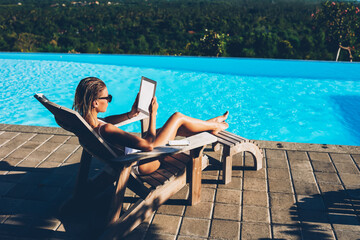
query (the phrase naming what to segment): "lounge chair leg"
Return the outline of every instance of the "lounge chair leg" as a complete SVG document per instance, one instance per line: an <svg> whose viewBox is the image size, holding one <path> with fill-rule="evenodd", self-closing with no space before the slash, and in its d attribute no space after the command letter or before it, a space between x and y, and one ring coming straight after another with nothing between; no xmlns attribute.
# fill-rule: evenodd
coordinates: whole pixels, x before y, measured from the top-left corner
<svg viewBox="0 0 360 240"><path fill-rule="evenodd" d="M84 194L87 189L88 177L89 172L91 163L91 160L92 156L84 149L83 149L80 162L80 166L74 191L73 198L81 198Z"/></svg>
<svg viewBox="0 0 360 240"><path fill-rule="evenodd" d="M142 119L141 122L141 133L142 137L146 137L145 136L148 130L150 121L149 118L144 118L146 119Z"/></svg>
<svg viewBox="0 0 360 240"><path fill-rule="evenodd" d="M194 205L201 201L201 181L202 161L202 157L205 146L202 147L198 148L197 148L190 151L190 155L192 159L192 161L190 161L191 168L190 169L191 174L190 175L190 191L189 200L191 205Z"/></svg>
<svg viewBox="0 0 360 240"><path fill-rule="evenodd" d="M226 184L230 183L232 178L232 157L230 154L230 147L226 146L223 146L222 154L221 155L221 159L223 166L223 183Z"/></svg>
<svg viewBox="0 0 360 240"><path fill-rule="evenodd" d="M174 194L183 188L186 184L186 173L183 171L172 180L160 186L154 190L144 199L140 199L135 203L118 219L113 223L109 224L108 228L104 233L99 239L122 239L130 232L143 222L146 219L152 215L155 210L169 199Z"/></svg>
<svg viewBox="0 0 360 240"><path fill-rule="evenodd" d="M120 171L119 178L116 185L116 190L113 198L112 203L109 214L109 224L116 222L119 219L122 207L124 196L131 170L131 165L125 167Z"/></svg>
<svg viewBox="0 0 360 240"><path fill-rule="evenodd" d="M87 190L88 190L88 175L90 168L91 160L92 156L84 149L83 149L81 158L80 162L80 166L77 177L76 183L74 189L73 195L62 204L60 208L60 213L65 214L69 213L73 211L74 207L77 208L82 203L84 198L89 194Z"/></svg>

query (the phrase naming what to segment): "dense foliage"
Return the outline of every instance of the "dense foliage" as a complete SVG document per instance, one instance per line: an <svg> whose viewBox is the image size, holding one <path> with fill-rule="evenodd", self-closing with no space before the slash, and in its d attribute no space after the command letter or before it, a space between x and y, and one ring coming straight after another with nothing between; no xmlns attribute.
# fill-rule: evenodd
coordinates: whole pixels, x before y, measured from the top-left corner
<svg viewBox="0 0 360 240"><path fill-rule="evenodd" d="M0 51L108 53L182 55L223 56L242 57L310 59L335 60L338 45L331 41L327 31L327 23L311 16L324 10L324 4L311 1L284 1L280 2L273 0L168 0L119 0L115 1L83 2L72 2L68 0L51 1L19 0L20 4L13 0L0 0ZM360 42L359 38L356 34L353 40L355 47ZM349 56L342 54L339 59L348 60ZM354 60L359 60L359 56L355 53Z"/></svg>

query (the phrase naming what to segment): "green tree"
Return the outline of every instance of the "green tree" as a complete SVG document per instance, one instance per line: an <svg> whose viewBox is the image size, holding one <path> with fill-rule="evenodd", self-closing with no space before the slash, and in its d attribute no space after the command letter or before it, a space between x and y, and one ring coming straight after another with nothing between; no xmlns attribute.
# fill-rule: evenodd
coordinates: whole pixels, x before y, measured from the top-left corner
<svg viewBox="0 0 360 240"><path fill-rule="evenodd" d="M314 18L318 27L323 27L327 37L328 41L337 46L338 46L338 50L336 58L336 62L338 60L341 49L348 50L350 62L353 59L352 52L355 52L357 57L359 57L360 42L359 33L360 12L359 5L354 2L334 2L327 1L321 5L321 7L317 12L312 15Z"/></svg>

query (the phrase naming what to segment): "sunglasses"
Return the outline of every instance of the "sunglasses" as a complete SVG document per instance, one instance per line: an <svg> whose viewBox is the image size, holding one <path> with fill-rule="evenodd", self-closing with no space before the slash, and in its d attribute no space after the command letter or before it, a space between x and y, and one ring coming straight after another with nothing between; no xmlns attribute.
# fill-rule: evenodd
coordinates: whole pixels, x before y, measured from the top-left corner
<svg viewBox="0 0 360 240"><path fill-rule="evenodd" d="M112 100L112 95L109 94L107 97L101 97L97 99L105 99L110 103Z"/></svg>

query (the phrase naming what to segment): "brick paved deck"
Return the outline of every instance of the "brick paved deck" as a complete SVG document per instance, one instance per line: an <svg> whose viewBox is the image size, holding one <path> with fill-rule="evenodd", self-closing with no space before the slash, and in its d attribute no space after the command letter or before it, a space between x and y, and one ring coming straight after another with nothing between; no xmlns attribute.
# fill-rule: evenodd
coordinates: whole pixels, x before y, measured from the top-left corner
<svg viewBox="0 0 360 240"><path fill-rule="evenodd" d="M289 239L360 239L360 147L350 146L306 144L278 142L257 141L265 152L264 168L258 172L247 169L251 162L250 156L238 154L234 157L232 182L226 186L220 183L220 174L217 154L207 149L211 164L203 173L203 181L202 202L195 206L187 206L184 201L189 191L186 187L159 209L155 214L132 233L127 239ZM84 209L76 209L71 216L61 216L58 212L59 206L71 194L79 165L81 150L76 137L58 128L50 128L0 124L0 239L96 239L101 229L97 223L106 210L108 198L104 196L84 203ZM103 164L94 161L91 172L95 173ZM128 191L126 200L129 204L135 200L134 194Z"/></svg>

